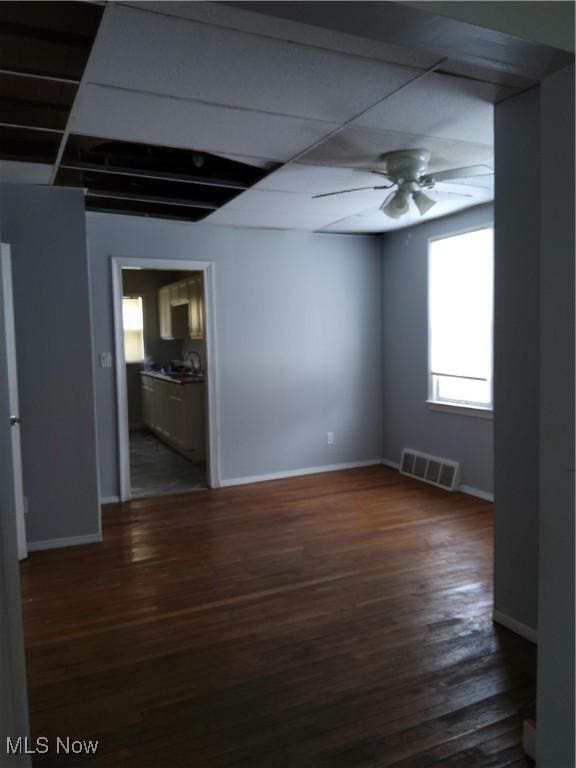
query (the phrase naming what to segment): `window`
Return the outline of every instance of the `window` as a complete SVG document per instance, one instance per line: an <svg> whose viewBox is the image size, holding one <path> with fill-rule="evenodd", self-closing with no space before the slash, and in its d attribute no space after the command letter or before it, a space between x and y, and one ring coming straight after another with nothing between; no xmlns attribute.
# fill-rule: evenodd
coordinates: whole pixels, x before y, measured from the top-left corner
<svg viewBox="0 0 576 768"><path fill-rule="evenodd" d="M478 230L430 241L429 246L429 398L433 403L485 409L492 409L492 323L493 301L493 228L484 228Z"/></svg>
<svg viewBox="0 0 576 768"><path fill-rule="evenodd" d="M123 297L123 315L124 347L125 359L126 363L139 363L144 361L143 315L143 308L142 297Z"/></svg>

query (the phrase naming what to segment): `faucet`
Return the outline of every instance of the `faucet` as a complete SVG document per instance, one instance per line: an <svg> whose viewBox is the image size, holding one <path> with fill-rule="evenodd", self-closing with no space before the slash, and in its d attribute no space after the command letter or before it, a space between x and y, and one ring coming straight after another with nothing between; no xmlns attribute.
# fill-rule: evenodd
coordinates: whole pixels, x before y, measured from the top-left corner
<svg viewBox="0 0 576 768"><path fill-rule="evenodd" d="M193 369L199 373L202 373L202 362L200 354L194 350L189 350L185 355L185 359L188 360L193 356L196 356L197 364Z"/></svg>

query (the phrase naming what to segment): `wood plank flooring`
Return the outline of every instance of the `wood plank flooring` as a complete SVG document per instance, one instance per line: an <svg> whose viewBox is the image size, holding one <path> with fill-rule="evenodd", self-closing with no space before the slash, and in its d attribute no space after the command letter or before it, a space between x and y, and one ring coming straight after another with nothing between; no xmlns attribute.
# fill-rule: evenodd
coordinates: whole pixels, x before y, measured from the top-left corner
<svg viewBox="0 0 576 768"><path fill-rule="evenodd" d="M491 623L492 528L491 505L468 496L447 493L408 479L386 468L375 467L212 491L202 491L105 507L103 544L34 553L23 566L23 594L33 736L99 738L99 751L91 759L50 755L34 759L40 767L89 765L93 768L428 768L495 768L529 766L520 747L520 707L534 697L535 652L530 643Z"/></svg>

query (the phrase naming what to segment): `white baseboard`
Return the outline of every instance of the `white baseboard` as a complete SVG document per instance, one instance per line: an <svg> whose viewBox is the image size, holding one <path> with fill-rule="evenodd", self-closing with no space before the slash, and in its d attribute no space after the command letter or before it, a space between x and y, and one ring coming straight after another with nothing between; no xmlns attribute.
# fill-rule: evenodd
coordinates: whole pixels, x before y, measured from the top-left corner
<svg viewBox="0 0 576 768"><path fill-rule="evenodd" d="M102 505L121 502L120 501L120 497L116 495L116 496L101 497L100 500L100 505Z"/></svg>
<svg viewBox="0 0 576 768"><path fill-rule="evenodd" d="M490 492L484 491L462 483L458 488L458 491L490 502L494 502L494 494ZM396 470L400 470L400 464L386 459L382 459L381 463L385 466Z"/></svg>
<svg viewBox="0 0 576 768"><path fill-rule="evenodd" d="M492 617L494 622L499 624L514 632L522 637L535 644L538 642L538 635L537 630L522 623L516 620L504 613L495 609Z"/></svg>
<svg viewBox="0 0 576 768"><path fill-rule="evenodd" d="M249 484L264 482L281 479L324 473L377 465L381 464L381 459L374 459L365 461L351 462L292 470L283 471L259 475L224 479L221 482L221 487L226 487Z"/></svg>
<svg viewBox="0 0 576 768"><path fill-rule="evenodd" d="M465 484L461 484L458 489L461 492L490 502L494 502L494 494L491 492L484 491Z"/></svg>
<svg viewBox="0 0 576 768"><path fill-rule="evenodd" d="M81 536L69 537L33 542L28 542L27 547L29 552L68 547L102 542L102 535L99 533Z"/></svg>

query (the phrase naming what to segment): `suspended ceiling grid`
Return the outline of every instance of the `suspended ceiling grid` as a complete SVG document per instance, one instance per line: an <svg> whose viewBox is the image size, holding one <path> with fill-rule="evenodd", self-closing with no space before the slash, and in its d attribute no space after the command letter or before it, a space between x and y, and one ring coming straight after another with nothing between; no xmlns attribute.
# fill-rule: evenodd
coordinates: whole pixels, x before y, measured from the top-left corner
<svg viewBox="0 0 576 768"><path fill-rule="evenodd" d="M75 61L74 82L55 82L29 78L34 90L24 98L26 113L2 112L9 122L20 118L44 129L10 159L51 162L49 178L57 183L87 187L87 206L93 210L169 217L225 225L353 232L383 231L415 222L413 215L397 221L386 219L378 209L383 193L371 191L314 200L313 195L333 190L382 183L370 172L380 166L382 153L399 148L424 147L432 151L431 171L471 164L492 164L492 105L531 83L512 56L495 71L482 62L449 59L434 47L397 45L389 39L378 39L377 24L353 34L295 20L305 5L317 14L331 4L276 3L268 14L258 12L271 4L169 3L118 3L102 6L75 2L75 10L85 15L79 39L60 27L51 47L64 44L75 53L59 54L68 67ZM488 176L437 187L438 203L427 217L441 215L492 199L492 177ZM11 65L41 71L35 40L48 35L45 26L65 23L56 13L22 50L22 58ZM379 7L389 14L389 29L398 24L397 3L373 3L365 14ZM1 18L0 41L10 39L19 23ZM538 67L548 66L551 54L539 47ZM86 50L89 20L94 42L86 65ZM60 65L60 76L72 74ZM61 3L40 3L55 8ZM43 100L52 106L42 111Z"/></svg>

